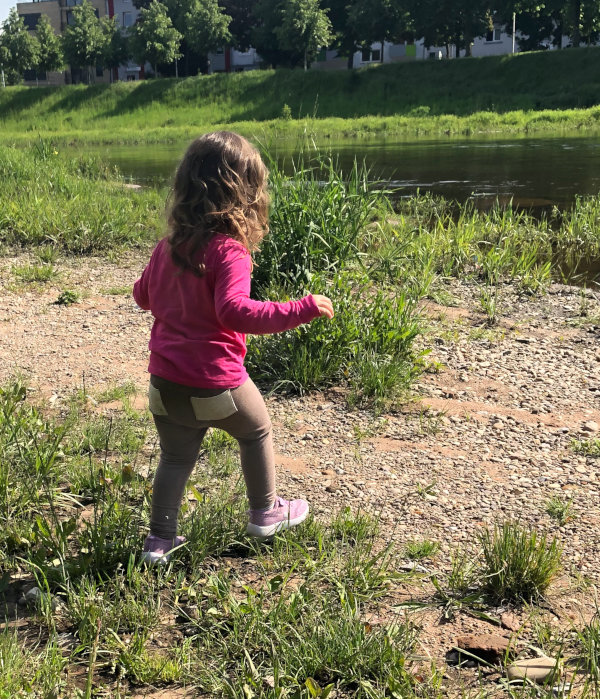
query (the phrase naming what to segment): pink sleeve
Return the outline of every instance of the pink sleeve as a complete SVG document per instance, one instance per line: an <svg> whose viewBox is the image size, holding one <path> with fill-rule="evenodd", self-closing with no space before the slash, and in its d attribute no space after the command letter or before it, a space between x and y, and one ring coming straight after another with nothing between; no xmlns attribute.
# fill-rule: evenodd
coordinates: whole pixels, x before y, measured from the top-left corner
<svg viewBox="0 0 600 699"><path fill-rule="evenodd" d="M148 273L150 263L148 263L141 276L135 283L133 287L133 297L137 305L144 310L150 310L148 287Z"/></svg>
<svg viewBox="0 0 600 699"><path fill-rule="evenodd" d="M154 250L148 263L143 271L141 276L135 283L133 287L133 297L137 305L144 310L150 310L150 304L148 284L151 270L152 267L160 246L162 245L162 241L160 241Z"/></svg>
<svg viewBox="0 0 600 699"><path fill-rule="evenodd" d="M254 334L270 334L288 330L309 322L320 315L318 308L311 294L300 299L283 303L266 301L262 302L250 299L251 257L242 245L232 240L216 245L211 261L215 274L215 309L218 320L225 327L236 332Z"/></svg>

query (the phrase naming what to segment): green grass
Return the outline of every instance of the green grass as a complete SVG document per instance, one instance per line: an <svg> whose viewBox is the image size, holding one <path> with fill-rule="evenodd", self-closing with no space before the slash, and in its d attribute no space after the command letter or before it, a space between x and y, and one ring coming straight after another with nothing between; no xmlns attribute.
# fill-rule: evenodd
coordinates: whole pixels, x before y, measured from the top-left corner
<svg viewBox="0 0 600 699"><path fill-rule="evenodd" d="M146 192L144 197L132 196L130 192L120 187L118 173L106 168L97 161L84 158L66 159L52 151L47 154L47 142L39 141L34 148L26 151L4 147L0 153L0 181L4 190L0 205L0 242L15 246L35 246L46 259L53 258L48 252L48 246L72 254L103 252L116 247L146 244L156 236L164 203L158 192ZM54 276L52 263L15 267L15 274L25 281L46 281Z"/></svg>
<svg viewBox="0 0 600 699"><path fill-rule="evenodd" d="M439 552L440 548L439 542L429 540L425 539L420 541L415 540L406 543L404 547L404 554L409 560L416 561L432 558Z"/></svg>
<svg viewBox="0 0 600 699"><path fill-rule="evenodd" d="M513 601L525 601L538 598L548 587L561 568L561 547L556 537L548 540L547 536L513 522L506 522L495 526L493 530L485 529L477 536L481 547L484 564L483 573L485 590L498 600Z"/></svg>
<svg viewBox="0 0 600 699"><path fill-rule="evenodd" d="M583 440L573 439L571 441L571 447L575 453L590 457L596 458L600 457L600 438L591 438Z"/></svg>
<svg viewBox="0 0 600 699"><path fill-rule="evenodd" d="M545 509L546 513L561 526L563 526L573 519L573 515L572 508L573 502L572 498L566 501L557 496L555 496L546 502Z"/></svg>
<svg viewBox="0 0 600 699"><path fill-rule="evenodd" d="M567 129L598 128L600 111L594 106L598 104L599 63L597 47L573 50L437 62L425 61L378 66L354 71L254 71L246 73L128 83L36 88L14 87L1 91L0 108L3 140L30 140L38 134L55 134L62 139L101 142L165 141L186 138L200 130L226 125L250 136L295 136L307 130L321 137L363 137L371 135L417 136L495 132L518 133ZM575 85L571 76L580 76Z"/></svg>
<svg viewBox="0 0 600 699"><path fill-rule="evenodd" d="M344 509L323 525L314 520L266 545L243 535L245 504L238 471L229 469L230 441L216 432L208 438L201 468L194 474L181 516L187 542L166 568L150 569L135 563L148 517L148 478L140 476L141 463L149 458L142 443L107 437L103 452L74 449L96 417L77 395L70 403L70 412L62 418L42 418L42 408L27 401L24 385L14 382L0 391L0 470L5 486L0 503L2 550L0 573L2 598L12 573L23 570L44 593L43 599L28 610L27 633L5 631L0 637L0 696L15 696L33 686L45 696L70 696L78 682L75 666L82 666L94 686L113 694L117 685L187 684L201 693L240 697L250 687L256 696L271 697L269 685L284 695L328 688L365 697L383 697L393 692L412 698L415 688L409 659L418 638L418 628L399 615L372 629L368 620L379 600L407 578L395 572L397 555L389 544L381 550L379 527L374 517ZM47 602L47 592L60 602L53 612ZM131 420L126 410L117 419Z"/></svg>

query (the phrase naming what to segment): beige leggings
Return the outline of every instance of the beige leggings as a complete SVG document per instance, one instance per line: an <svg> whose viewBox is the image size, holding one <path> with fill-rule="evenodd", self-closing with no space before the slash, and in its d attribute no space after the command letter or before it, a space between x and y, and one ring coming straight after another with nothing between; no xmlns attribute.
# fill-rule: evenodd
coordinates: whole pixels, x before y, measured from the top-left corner
<svg viewBox="0 0 600 699"><path fill-rule="evenodd" d="M270 419L262 395L250 379L240 386L229 391L221 389L202 389L185 386L151 375L149 397L150 407L160 439L161 454L154 480L150 529L152 534L164 538L173 538L177 532L177 518L186 485L196 463L202 441L209 427L223 429L239 442L242 469L251 510L271 507L275 497L275 469Z"/></svg>

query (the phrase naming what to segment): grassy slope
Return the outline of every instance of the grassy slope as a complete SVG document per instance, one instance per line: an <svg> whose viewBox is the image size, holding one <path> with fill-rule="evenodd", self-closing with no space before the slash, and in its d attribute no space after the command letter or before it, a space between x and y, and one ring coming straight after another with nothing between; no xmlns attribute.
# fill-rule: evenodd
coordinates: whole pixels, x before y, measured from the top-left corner
<svg viewBox="0 0 600 699"><path fill-rule="evenodd" d="M310 117L310 129L324 135L358 135L363 131L414 134L528 130L560 126L577 128L595 126L600 118L600 109L589 109L600 102L600 47L566 51L441 62L423 62L389 65L349 72L258 71L244 74L201 76L195 78L54 88L10 88L0 92L0 133L6 138L21 139L24 133L51 132L94 140L138 140L142 129L148 141L184 137L198 128L233 123L243 132L256 134L261 129L293 134L305 128ZM290 106L293 121L280 119L284 103ZM570 110L584 111L552 113L548 118L539 112L543 110Z"/></svg>

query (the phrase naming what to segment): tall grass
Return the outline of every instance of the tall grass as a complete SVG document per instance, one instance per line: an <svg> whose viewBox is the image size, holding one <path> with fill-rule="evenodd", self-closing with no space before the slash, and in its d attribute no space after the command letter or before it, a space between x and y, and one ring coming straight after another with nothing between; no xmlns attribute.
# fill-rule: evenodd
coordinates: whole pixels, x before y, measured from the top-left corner
<svg viewBox="0 0 600 699"><path fill-rule="evenodd" d="M2 188L0 203L0 241L10 245L33 246L52 246L74 254L101 252L111 248L138 245L156 235L163 203L158 192L149 191L140 196L125 189L117 172L109 169L96 160L87 158L66 159L51 143L40 140L32 150L26 151L4 147L0 152L0 181Z"/></svg>

